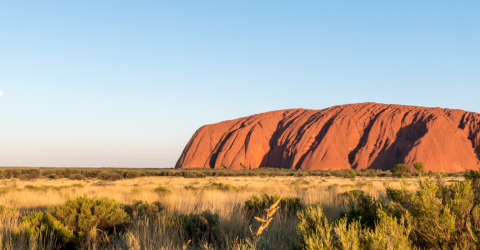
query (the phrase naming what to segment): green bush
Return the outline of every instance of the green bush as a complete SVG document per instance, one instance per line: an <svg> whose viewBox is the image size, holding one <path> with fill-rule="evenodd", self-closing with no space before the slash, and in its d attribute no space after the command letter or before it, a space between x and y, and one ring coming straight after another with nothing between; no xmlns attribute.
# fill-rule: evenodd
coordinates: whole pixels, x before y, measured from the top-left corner
<svg viewBox="0 0 480 250"><path fill-rule="evenodd" d="M299 240L299 244L302 249L313 249L331 250L335 249L334 247L333 238L334 234L333 227L328 221L326 217L323 212L321 205L315 206L310 206L303 210L300 210L298 213L299 222L296 229Z"/></svg>
<svg viewBox="0 0 480 250"><path fill-rule="evenodd" d="M50 189L54 189L59 190L59 188L57 187L48 186L44 185L45 186L39 186L27 185L23 187L25 188L24 189L28 190L37 191L46 191Z"/></svg>
<svg viewBox="0 0 480 250"><path fill-rule="evenodd" d="M140 177L140 173L138 171L132 170L130 170L126 172L125 177L125 178L129 179L132 178L136 178Z"/></svg>
<svg viewBox="0 0 480 250"><path fill-rule="evenodd" d="M72 174L69 178L69 179L74 180L84 180L85 178L83 175L79 174Z"/></svg>
<svg viewBox="0 0 480 250"><path fill-rule="evenodd" d="M266 194L262 194L260 198L254 194L244 203L244 210L248 216L256 216L264 213L266 208L268 208L279 199L281 199L279 204L280 210L289 213L295 213L304 207L301 203L300 198L296 197L282 197L278 194L270 196Z"/></svg>
<svg viewBox="0 0 480 250"><path fill-rule="evenodd" d="M417 176L422 176L423 173L424 175L425 165L424 163L420 161L421 162L415 162L414 165L414 171Z"/></svg>
<svg viewBox="0 0 480 250"><path fill-rule="evenodd" d="M41 175L41 171L38 169L25 169L20 171L21 175L20 176L21 179L25 179L29 180L38 179Z"/></svg>
<svg viewBox="0 0 480 250"><path fill-rule="evenodd" d="M0 187L0 194L5 194L11 191L11 188L9 187Z"/></svg>
<svg viewBox="0 0 480 250"><path fill-rule="evenodd" d="M0 206L0 220L7 218L12 218L19 217L19 211L17 209L11 208L1 205Z"/></svg>
<svg viewBox="0 0 480 250"><path fill-rule="evenodd" d="M202 172L192 171L187 171L183 173L184 178L206 178L207 175L206 174Z"/></svg>
<svg viewBox="0 0 480 250"><path fill-rule="evenodd" d="M159 194L163 195L172 193L172 189L171 191L168 187L161 186L156 188L153 191Z"/></svg>
<svg viewBox="0 0 480 250"><path fill-rule="evenodd" d="M355 181L356 175L356 174L355 170L351 169L348 171L348 178L349 178L353 181Z"/></svg>
<svg viewBox="0 0 480 250"><path fill-rule="evenodd" d="M239 188L229 184L219 183L212 182L214 183L210 183L210 185L204 187L204 189L211 190L228 191L238 191L239 189Z"/></svg>
<svg viewBox="0 0 480 250"><path fill-rule="evenodd" d="M94 200L89 198L80 197L74 200L68 200L65 204L54 207L50 207L44 212L33 212L28 216L23 217L21 225L21 230L31 235L45 234L53 231L59 242L63 244L76 244L86 242L95 241L98 236L108 235L115 228L128 224L131 218L128 215L115 200L103 198Z"/></svg>
<svg viewBox="0 0 480 250"><path fill-rule="evenodd" d="M409 238L412 228L407 222L406 217L402 217L399 221L396 217L390 216L380 208L375 212L379 215L373 228L363 225L358 221L354 220L349 223L347 218L343 218L334 223L329 223L320 206L314 207L310 206L303 210L299 211L298 215L299 221L297 225L297 230L298 244L300 249L304 249L321 250L326 249L330 250L339 249L387 249L391 250L398 249L412 249L412 242Z"/></svg>
<svg viewBox="0 0 480 250"><path fill-rule="evenodd" d="M362 225L366 225L373 228L375 226L375 222L378 220L377 209L381 207L381 204L374 198L371 195L365 194L365 192L361 190L353 190L339 195L339 197L344 199L347 210L342 213L342 218L344 215L348 223L355 221L359 221Z"/></svg>
<svg viewBox="0 0 480 250"><path fill-rule="evenodd" d="M478 249L480 246L480 204L478 198L480 194L474 183L479 183L480 172L473 171L466 174L466 180L450 184L446 184L441 175L436 175L436 180L424 179L419 182L420 186L416 193L410 193L404 188L398 191L387 187L387 194L392 202L389 211L390 215L397 217L407 214L411 215L410 223L412 228L410 238L414 241L414 245L426 249Z"/></svg>
<svg viewBox="0 0 480 250"><path fill-rule="evenodd" d="M200 214L195 214L183 215L179 216L180 222L186 235L185 235L187 239L191 239L191 244L196 247L198 247L202 244L207 243L214 243L217 245L222 245L222 239L224 239L219 223L219 215L212 213L208 211L205 211Z"/></svg>
<svg viewBox="0 0 480 250"><path fill-rule="evenodd" d="M369 177L373 178L377 176L377 174L375 170L371 169L369 170L368 171L368 177Z"/></svg>
<svg viewBox="0 0 480 250"><path fill-rule="evenodd" d="M15 178L20 178L21 174L21 170L17 169L13 169L12 172L12 177Z"/></svg>
<svg viewBox="0 0 480 250"><path fill-rule="evenodd" d="M71 175L71 170L67 168L66 168L64 173L64 177L67 178L69 178Z"/></svg>
<svg viewBox="0 0 480 250"><path fill-rule="evenodd" d="M102 180L114 181L124 179L122 175L118 174L119 173L109 172L104 171L99 173L98 174L96 178Z"/></svg>
<svg viewBox="0 0 480 250"><path fill-rule="evenodd" d="M10 179L13 177L13 173L11 169L5 169L3 172L3 178Z"/></svg>
<svg viewBox="0 0 480 250"><path fill-rule="evenodd" d="M199 190L200 189L194 186L190 185L188 186L184 186L184 187L185 190L189 190L195 192Z"/></svg>
<svg viewBox="0 0 480 250"><path fill-rule="evenodd" d="M137 201L130 205L123 205L123 208L130 216L151 217L155 218L161 215L161 213L165 208L160 202L156 202L150 203L141 201Z"/></svg>
<svg viewBox="0 0 480 250"><path fill-rule="evenodd" d="M403 177L407 177L407 174L409 170L409 166L405 164L398 164L394 166L392 172L393 176L400 178Z"/></svg>
<svg viewBox="0 0 480 250"><path fill-rule="evenodd" d="M98 170L91 170L89 171L83 171L83 175L87 178L97 178L97 175L102 172L104 171Z"/></svg>

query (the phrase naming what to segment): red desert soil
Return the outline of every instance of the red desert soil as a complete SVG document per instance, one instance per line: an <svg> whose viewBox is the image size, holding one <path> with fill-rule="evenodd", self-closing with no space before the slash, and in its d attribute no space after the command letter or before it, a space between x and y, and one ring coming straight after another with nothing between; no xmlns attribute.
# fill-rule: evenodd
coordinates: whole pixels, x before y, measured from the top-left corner
<svg viewBox="0 0 480 250"><path fill-rule="evenodd" d="M415 161L423 161L426 165L426 171L458 172L477 168L479 164L475 151L480 152L480 114L458 110L372 103L362 103L336 106L321 110L294 109L269 112L204 126L197 130L185 148L175 168L224 168L233 169L269 167L310 170L377 169L387 170L399 163L405 163L412 167Z"/></svg>

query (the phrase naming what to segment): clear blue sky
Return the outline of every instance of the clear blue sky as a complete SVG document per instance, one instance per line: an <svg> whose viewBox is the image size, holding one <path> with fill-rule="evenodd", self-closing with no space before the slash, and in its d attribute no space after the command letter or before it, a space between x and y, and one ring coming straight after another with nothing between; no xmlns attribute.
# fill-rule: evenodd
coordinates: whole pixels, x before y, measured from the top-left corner
<svg viewBox="0 0 480 250"><path fill-rule="evenodd" d="M0 89L4 94L0 98L0 166L172 167L193 133L202 125L273 110L293 108L322 109L331 106L350 103L373 102L453 108L480 112L480 1L180 1L116 1L1 1L0 6Z"/></svg>

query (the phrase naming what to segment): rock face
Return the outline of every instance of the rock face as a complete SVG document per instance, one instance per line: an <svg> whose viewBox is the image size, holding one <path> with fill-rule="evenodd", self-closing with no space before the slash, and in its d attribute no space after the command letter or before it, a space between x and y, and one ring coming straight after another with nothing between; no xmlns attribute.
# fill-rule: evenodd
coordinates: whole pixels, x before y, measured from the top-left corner
<svg viewBox="0 0 480 250"><path fill-rule="evenodd" d="M476 153L480 151L480 114L457 110L371 103L336 106L322 110L291 109L264 113L204 126L197 130L187 145L177 163L175 168L222 168L235 169L267 167L313 170L368 169L390 170L395 164L404 163L412 167L415 161L423 161L426 165L426 171L458 172L477 168L479 164Z"/></svg>

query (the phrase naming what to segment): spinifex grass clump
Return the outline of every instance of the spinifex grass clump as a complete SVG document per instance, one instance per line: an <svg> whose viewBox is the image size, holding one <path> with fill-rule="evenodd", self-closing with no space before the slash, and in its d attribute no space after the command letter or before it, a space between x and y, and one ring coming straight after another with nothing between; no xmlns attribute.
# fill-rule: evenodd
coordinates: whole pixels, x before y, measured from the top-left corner
<svg viewBox="0 0 480 250"><path fill-rule="evenodd" d="M29 215L24 217L21 226L21 230L31 235L46 234L49 232L53 232L60 243L67 246L89 242L94 242L102 238L108 241L107 235L112 232L115 228L130 223L130 218L128 215L115 200L103 198L94 200L89 198L80 197L76 199L67 201L64 205L53 207L49 207L47 211L43 212L34 212Z"/></svg>

